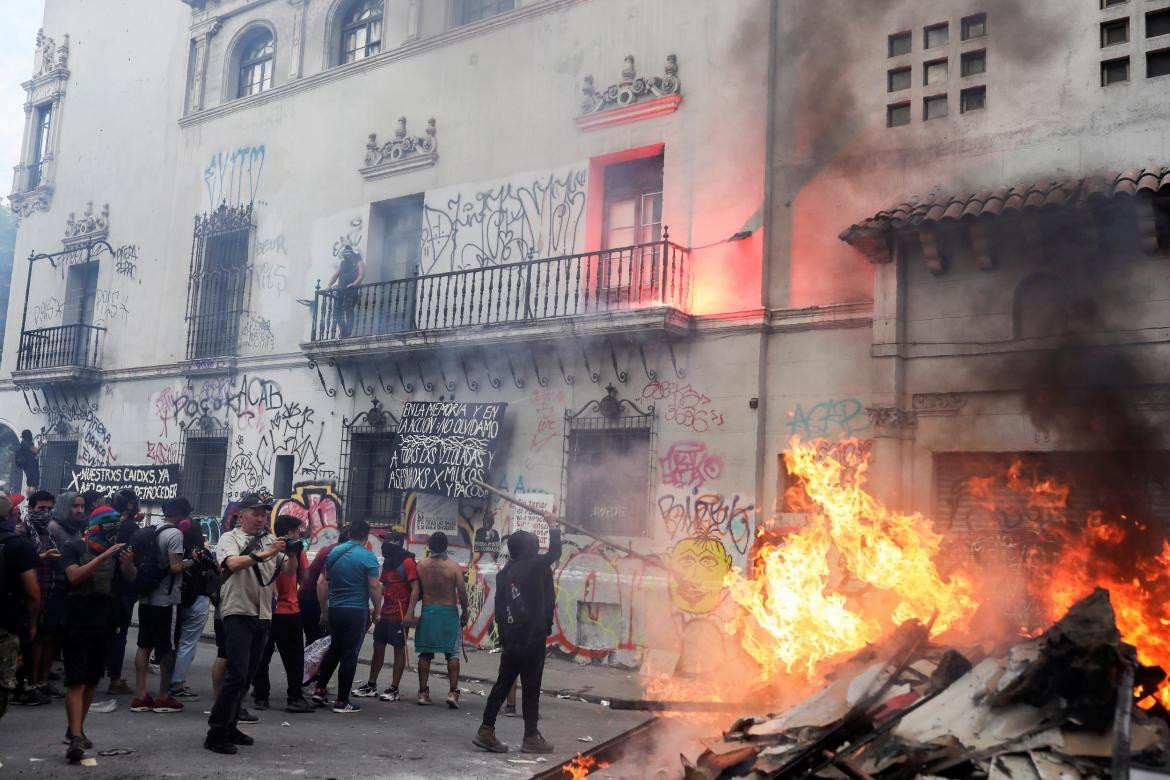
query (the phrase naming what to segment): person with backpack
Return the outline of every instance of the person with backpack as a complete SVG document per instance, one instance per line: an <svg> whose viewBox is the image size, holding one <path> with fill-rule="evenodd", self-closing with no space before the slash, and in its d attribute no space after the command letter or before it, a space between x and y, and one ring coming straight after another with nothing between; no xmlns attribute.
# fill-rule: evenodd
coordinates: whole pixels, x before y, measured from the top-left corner
<svg viewBox="0 0 1170 780"><path fill-rule="evenodd" d="M40 590L37 577L38 558L35 547L26 539L16 533L16 526L19 521L19 505L24 496L0 494L0 717L4 714L16 686L16 675L22 639L31 640L35 638L41 604Z"/></svg>
<svg viewBox="0 0 1170 780"><path fill-rule="evenodd" d="M109 679L107 695L131 695L134 691L122 676L126 651L127 638L135 603L139 597L133 581L119 579L116 583L118 601L116 615L115 631L111 638L107 675ZM116 543L129 544L134 534L139 530L142 517L139 499L133 489L125 488L117 491L109 498L93 497L94 504L89 513L100 507L112 508L118 515L118 525L115 538Z"/></svg>
<svg viewBox="0 0 1170 780"><path fill-rule="evenodd" d="M218 590L218 570L210 551L206 549L202 526L190 518L192 508L190 502L181 496L170 500L177 504L170 509L182 515L177 526L183 534L184 558L193 561L192 565L183 572L183 577L179 615L179 636L169 695L181 701L199 698L187 684L187 675L195 657L200 637L206 625L213 592ZM164 515L168 504L164 502Z"/></svg>
<svg viewBox="0 0 1170 780"><path fill-rule="evenodd" d="M338 670L337 695L332 708L334 713L355 713L361 708L349 701L359 654L371 616L381 615L382 595L379 580L380 571L377 558L366 546L370 528L368 522L358 519L349 524L349 541L339 545L330 553L325 565L324 575L318 584L318 598L323 607L321 621L328 625L331 642L320 668L318 681L313 697L315 702L321 702L333 670Z"/></svg>
<svg viewBox="0 0 1170 780"><path fill-rule="evenodd" d="M82 539L68 542L62 549L59 564L68 584L65 605L63 655L65 670L67 726L65 738L68 745L66 756L70 762L78 762L92 745L84 731L84 723L99 682L106 668L106 655L110 648L109 636L115 629L119 606L116 584L120 579L133 580L135 576L133 556L125 544L116 542L119 515L108 507L98 507L91 514Z"/></svg>
<svg viewBox="0 0 1170 780"><path fill-rule="evenodd" d="M183 705L169 692L180 625L178 619L184 572L194 565L194 560L184 557L184 537L176 524L190 512L190 502L180 497L163 502L163 523L136 531L131 539L136 571L135 588L141 598L138 610L139 623L135 666L137 691L130 708L131 712L171 713L182 711ZM153 699L147 692L147 673L152 649L157 652L160 662L158 697Z"/></svg>
<svg viewBox="0 0 1170 780"><path fill-rule="evenodd" d="M35 444L31 430L26 429L21 432L19 447L14 455L14 465L23 472L27 491L31 494L39 490L41 479L39 461L39 454L44 444Z"/></svg>
<svg viewBox="0 0 1170 780"><path fill-rule="evenodd" d="M521 750L526 753L551 753L554 749L538 731L539 699L545 659L546 639L551 635L556 599L552 570L561 556L561 536L552 513L543 515L550 528L550 545L547 553L539 554L539 541L535 535L523 530L512 533L507 542L510 559L497 575L494 601L496 622L501 650L498 677L487 699L481 725L472 743L489 752L505 753L510 749L495 736L495 725L498 712L518 676L522 682L522 702L524 733Z"/></svg>
<svg viewBox="0 0 1170 780"><path fill-rule="evenodd" d="M379 700L391 702L401 700L399 686L406 667L406 630L414 621L414 612L420 596L419 578L413 554L405 549L405 535L394 530L384 536L382 546L383 563L380 581L383 591L383 602L380 617L374 628L374 643L369 680L353 692L354 697L371 697L377 694L378 678L383 665L387 644L394 648L392 684L379 696Z"/></svg>

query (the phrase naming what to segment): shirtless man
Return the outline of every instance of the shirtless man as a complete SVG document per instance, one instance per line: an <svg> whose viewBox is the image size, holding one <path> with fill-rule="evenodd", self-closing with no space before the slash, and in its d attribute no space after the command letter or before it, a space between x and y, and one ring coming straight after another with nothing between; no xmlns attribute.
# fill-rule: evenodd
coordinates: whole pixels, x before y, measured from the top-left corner
<svg viewBox="0 0 1170 780"><path fill-rule="evenodd" d="M428 557L416 565L422 588L422 612L415 634L415 647L418 658L419 686L417 704L422 705L432 704L428 685L431 662L436 652L443 652L446 656L450 691L446 701L451 709L459 708L458 684L460 671L459 650L462 631L468 620L468 600L463 569L447 556L448 540L444 532L436 532L428 538Z"/></svg>

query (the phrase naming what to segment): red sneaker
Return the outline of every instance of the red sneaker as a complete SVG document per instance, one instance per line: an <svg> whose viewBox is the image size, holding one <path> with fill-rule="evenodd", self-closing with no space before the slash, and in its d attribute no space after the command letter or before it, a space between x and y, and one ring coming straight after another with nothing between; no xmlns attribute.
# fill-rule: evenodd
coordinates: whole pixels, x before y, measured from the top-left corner
<svg viewBox="0 0 1170 780"><path fill-rule="evenodd" d="M149 695L144 698L136 698L132 700L130 711L133 712L145 712L152 711L155 706L155 702Z"/></svg>
<svg viewBox="0 0 1170 780"><path fill-rule="evenodd" d="M178 701L173 696L169 695L164 698L155 700L154 702L153 711L157 713L162 713L179 712L184 709L184 705Z"/></svg>

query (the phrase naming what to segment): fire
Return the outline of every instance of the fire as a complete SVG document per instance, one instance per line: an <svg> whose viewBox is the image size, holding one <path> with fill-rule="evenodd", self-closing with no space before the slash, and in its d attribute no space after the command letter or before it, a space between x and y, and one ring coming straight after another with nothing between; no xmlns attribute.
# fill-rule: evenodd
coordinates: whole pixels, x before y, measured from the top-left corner
<svg viewBox="0 0 1170 780"><path fill-rule="evenodd" d="M606 762L598 762L595 758L579 753L564 767L568 780L583 780L587 777L594 771L607 768L610 765Z"/></svg>
<svg viewBox="0 0 1170 780"><path fill-rule="evenodd" d="M759 662L764 678L780 670L813 680L827 661L856 650L879 638L894 625L914 618L926 623L936 612L935 629L962 628L977 607L971 578L958 573L945 579L935 565L944 539L921 514L903 514L889 509L865 490L866 459L845 463L829 449L792 437L785 456L789 471L801 480L808 499L809 524L786 537L781 544L762 543L755 554L755 573L750 579L737 569L728 574L724 583L740 609L730 624L747 651ZM846 572L864 588L855 598L846 597L841 586L833 587L834 574L829 562L835 558L840 572Z"/></svg>

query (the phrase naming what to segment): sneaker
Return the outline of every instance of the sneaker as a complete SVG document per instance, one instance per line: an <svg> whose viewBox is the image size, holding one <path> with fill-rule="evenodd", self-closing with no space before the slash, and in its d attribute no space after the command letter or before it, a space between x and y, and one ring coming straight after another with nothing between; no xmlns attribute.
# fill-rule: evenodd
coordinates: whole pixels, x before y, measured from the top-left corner
<svg viewBox="0 0 1170 780"><path fill-rule="evenodd" d="M296 699L289 700L285 709L286 712L295 713L307 713L315 711L315 706L303 697L303 696Z"/></svg>
<svg viewBox="0 0 1170 780"><path fill-rule="evenodd" d="M446 699L447 706L452 709L459 709L460 705L459 697L460 693L458 689L450 691Z"/></svg>
<svg viewBox="0 0 1170 780"><path fill-rule="evenodd" d="M93 743L89 740L83 730L80 736L81 736L82 742L85 749L93 749ZM70 744L73 738L70 734L67 727L62 743L66 745Z"/></svg>
<svg viewBox="0 0 1170 780"><path fill-rule="evenodd" d="M391 702L399 701L401 697L400 691L397 687L391 686L384 691L378 698L382 701Z"/></svg>
<svg viewBox="0 0 1170 780"><path fill-rule="evenodd" d="M357 705L351 702L341 702L339 701L334 703L332 710L335 713L354 713L359 712L361 708Z"/></svg>
<svg viewBox="0 0 1170 780"><path fill-rule="evenodd" d="M328 690L319 688L315 690L311 696L311 700L314 706L321 708L329 705L328 694Z"/></svg>
<svg viewBox="0 0 1170 780"><path fill-rule="evenodd" d="M167 697L155 700L154 703L153 712L158 713L162 713L181 712L185 706L172 696L168 695Z"/></svg>
<svg viewBox="0 0 1170 780"><path fill-rule="evenodd" d="M525 753L550 753L554 752L554 747L543 738L539 731L535 731L530 735L526 735L522 742L521 751Z"/></svg>
<svg viewBox="0 0 1170 780"><path fill-rule="evenodd" d="M503 711L504 716L513 718L518 717L516 704L505 704Z"/></svg>
<svg viewBox="0 0 1170 780"><path fill-rule="evenodd" d="M133 691L124 679L119 678L110 682L107 689L107 695L125 695L133 693Z"/></svg>
<svg viewBox="0 0 1170 780"><path fill-rule="evenodd" d="M70 738L69 746L66 752L66 758L71 763L78 763L84 757L85 747L84 739L80 736Z"/></svg>
<svg viewBox="0 0 1170 780"><path fill-rule="evenodd" d="M254 697L254 708L261 711L269 709L269 699L266 697Z"/></svg>
<svg viewBox="0 0 1170 780"><path fill-rule="evenodd" d="M149 695L144 698L133 698L130 709L131 712L145 712L152 711L155 706L154 700Z"/></svg>
<svg viewBox="0 0 1170 780"><path fill-rule="evenodd" d="M14 694L12 699L13 703L24 706L40 706L50 703L51 700L47 693L36 687L32 687Z"/></svg>
<svg viewBox="0 0 1170 780"><path fill-rule="evenodd" d="M199 698L197 694L191 690L188 686L184 685L178 688L173 688L169 691L171 696L177 699L196 700Z"/></svg>
<svg viewBox="0 0 1170 780"><path fill-rule="evenodd" d="M45 691L51 698L64 698L65 694L51 682L49 682L42 686L41 685L41 690Z"/></svg>
<svg viewBox="0 0 1170 780"><path fill-rule="evenodd" d="M376 696L377 694L376 684L367 681L366 683L350 692L352 696L367 698Z"/></svg>
<svg viewBox="0 0 1170 780"><path fill-rule="evenodd" d="M236 728L231 733L228 738L229 742L235 746L250 746L254 745L255 741L253 737L243 732Z"/></svg>
<svg viewBox="0 0 1170 780"><path fill-rule="evenodd" d="M238 753L238 748L231 742L229 738L221 736L213 737L210 733L205 739L203 744L204 748L217 753L228 755L234 755Z"/></svg>
<svg viewBox="0 0 1170 780"><path fill-rule="evenodd" d="M420 707L432 704L428 687L418 691L417 699L417 703Z"/></svg>
<svg viewBox="0 0 1170 780"><path fill-rule="evenodd" d="M498 740L495 734L494 728L482 724L473 740L473 744L485 750L495 753L507 753L509 750L508 746Z"/></svg>
<svg viewBox="0 0 1170 780"><path fill-rule="evenodd" d="M241 723L250 724L260 723L260 719L247 710L244 706L240 706L237 722Z"/></svg>
<svg viewBox="0 0 1170 780"><path fill-rule="evenodd" d="M160 674L160 665L157 663L149 663L148 665L149 673L157 675Z"/></svg>

